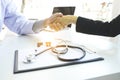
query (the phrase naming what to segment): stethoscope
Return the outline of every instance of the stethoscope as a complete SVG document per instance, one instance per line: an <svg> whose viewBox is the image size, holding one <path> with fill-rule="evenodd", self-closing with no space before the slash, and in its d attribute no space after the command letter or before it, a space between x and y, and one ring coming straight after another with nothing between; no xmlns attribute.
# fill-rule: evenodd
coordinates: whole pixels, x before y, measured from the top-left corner
<svg viewBox="0 0 120 80"><path fill-rule="evenodd" d="M58 59L62 61L68 62L71 61L75 61L80 60L84 58L86 54L86 51L82 48L78 46L68 45L64 44L66 45L58 45L54 47L50 47L44 50L39 52L36 54L28 55L24 61L22 61L26 64L32 63L34 59L35 58L41 54L49 50L51 50L53 54L54 53L55 53ZM65 53L66 55L69 49L70 48L75 49L79 49L80 51L79 56L78 56L74 58L68 58L64 57ZM64 49L59 49L59 48L63 48ZM69 54L69 53L68 52L68 54ZM74 54L74 53L73 52L73 54Z"/></svg>
<svg viewBox="0 0 120 80"><path fill-rule="evenodd" d="M86 50L79 46L69 45L67 44L65 40L60 39L56 39L59 40L63 43L65 44L63 45L64 44L60 45L60 44L56 46L50 47L46 49L44 49L44 50L39 52L35 54L31 54L27 56L26 57L24 61L22 62L26 64L32 63L35 58L41 54L47 51L51 50L53 54L54 53L55 53L58 59L62 61L67 61L67 62L71 61L75 61L83 59L85 57L87 50L91 51L92 53L94 52L88 49ZM78 52L79 54L77 57L71 58L64 57L64 55L69 54L69 48L73 49L77 49L80 51ZM54 32L49 30L44 29L41 31ZM58 49L61 48L63 49Z"/></svg>

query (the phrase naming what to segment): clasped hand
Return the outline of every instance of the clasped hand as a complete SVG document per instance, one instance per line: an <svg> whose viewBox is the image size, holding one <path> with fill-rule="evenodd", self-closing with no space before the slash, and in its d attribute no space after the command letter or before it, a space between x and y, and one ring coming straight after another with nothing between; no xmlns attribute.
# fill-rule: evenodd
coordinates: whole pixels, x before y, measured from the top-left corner
<svg viewBox="0 0 120 80"><path fill-rule="evenodd" d="M56 13L54 14L50 17L51 18L46 19L46 25L48 26L53 30L58 31L62 30L67 27L67 25L74 23L76 23L77 17L72 15L64 15L61 13Z"/></svg>

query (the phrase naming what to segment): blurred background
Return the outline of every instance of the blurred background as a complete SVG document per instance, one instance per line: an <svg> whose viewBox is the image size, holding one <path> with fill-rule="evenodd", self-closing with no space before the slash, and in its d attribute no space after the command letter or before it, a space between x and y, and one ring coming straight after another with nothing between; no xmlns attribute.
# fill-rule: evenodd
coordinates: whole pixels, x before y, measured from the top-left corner
<svg viewBox="0 0 120 80"><path fill-rule="evenodd" d="M25 16L29 19L32 20L36 20L40 19L38 20L44 19L49 17L54 13L60 11L61 11L65 14L70 14L78 16L80 16L96 20L106 21L110 21L118 15L119 15L120 11L120 9L118 9L120 5L119 4L120 0L12 0L16 3L16 7L17 6L19 11ZM8 31L5 31L6 29L5 25L3 28L4 28L2 32L0 34L0 39L3 39L5 34ZM63 7L62 8L62 9L59 8ZM74 26L73 24L72 26Z"/></svg>
<svg viewBox="0 0 120 80"><path fill-rule="evenodd" d="M18 6L20 10L24 15L30 19L45 19L43 18L48 17L52 14L54 7L68 7L73 6L75 7L75 11L74 15L78 15L83 16L89 18L100 20L106 21L110 21L113 15L112 14L113 8L113 4L114 0L21 0L17 1L19 0L14 0Z"/></svg>

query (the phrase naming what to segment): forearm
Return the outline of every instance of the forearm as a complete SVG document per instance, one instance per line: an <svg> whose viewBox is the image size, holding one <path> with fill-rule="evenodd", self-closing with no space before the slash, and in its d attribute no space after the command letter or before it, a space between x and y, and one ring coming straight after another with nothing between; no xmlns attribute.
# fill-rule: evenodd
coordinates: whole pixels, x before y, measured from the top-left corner
<svg viewBox="0 0 120 80"><path fill-rule="evenodd" d="M36 21L33 25L33 26L32 30L36 33L40 32L41 31L45 28L46 28L47 24L47 20L38 20L40 21Z"/></svg>
<svg viewBox="0 0 120 80"><path fill-rule="evenodd" d="M77 20L78 17L76 16L70 15L68 15L64 17L67 17L66 20L69 24L76 24Z"/></svg>
<svg viewBox="0 0 120 80"><path fill-rule="evenodd" d="M78 32L82 32L83 33L97 35L108 36L113 37L119 34L120 32L120 27L115 23L119 23L114 20L113 21L109 23L109 22L96 21L89 19L80 17L77 19L76 26L76 31Z"/></svg>

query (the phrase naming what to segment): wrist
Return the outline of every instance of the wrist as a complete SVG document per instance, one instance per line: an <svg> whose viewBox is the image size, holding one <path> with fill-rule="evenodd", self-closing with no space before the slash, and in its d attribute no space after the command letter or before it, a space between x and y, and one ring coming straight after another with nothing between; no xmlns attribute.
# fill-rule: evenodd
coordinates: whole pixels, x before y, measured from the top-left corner
<svg viewBox="0 0 120 80"><path fill-rule="evenodd" d="M43 22L43 27L46 28L49 24L49 20L47 19L46 18Z"/></svg>
<svg viewBox="0 0 120 80"><path fill-rule="evenodd" d="M32 30L35 32L39 32L45 28L46 28L47 25L47 21L45 20L39 20L34 22Z"/></svg>
<svg viewBox="0 0 120 80"><path fill-rule="evenodd" d="M71 15L67 15L67 18L70 24L76 24L77 20L78 17L76 16Z"/></svg>

